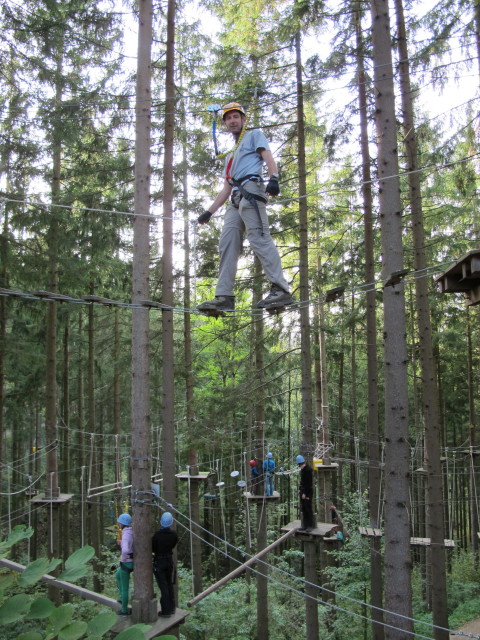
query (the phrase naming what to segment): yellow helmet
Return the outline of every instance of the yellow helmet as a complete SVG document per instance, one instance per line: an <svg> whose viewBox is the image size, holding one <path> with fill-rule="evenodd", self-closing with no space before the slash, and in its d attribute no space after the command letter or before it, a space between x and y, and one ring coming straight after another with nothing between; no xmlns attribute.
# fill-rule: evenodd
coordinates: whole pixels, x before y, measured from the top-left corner
<svg viewBox="0 0 480 640"><path fill-rule="evenodd" d="M242 105L236 102L230 102L222 107L222 119L224 119L226 114L231 111L237 111L246 116L246 113Z"/></svg>

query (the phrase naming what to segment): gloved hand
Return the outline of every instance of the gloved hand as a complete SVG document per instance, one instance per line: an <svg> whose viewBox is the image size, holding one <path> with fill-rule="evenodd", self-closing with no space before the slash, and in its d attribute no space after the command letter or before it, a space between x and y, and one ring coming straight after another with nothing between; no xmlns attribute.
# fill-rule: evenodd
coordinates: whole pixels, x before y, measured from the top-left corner
<svg viewBox="0 0 480 640"><path fill-rule="evenodd" d="M208 223L213 214L209 211L205 211L198 217L197 222L200 224L204 224Z"/></svg>
<svg viewBox="0 0 480 640"><path fill-rule="evenodd" d="M279 183L278 180L278 176L272 175L270 177L266 187L265 190L266 193L273 196L278 196L280 193Z"/></svg>

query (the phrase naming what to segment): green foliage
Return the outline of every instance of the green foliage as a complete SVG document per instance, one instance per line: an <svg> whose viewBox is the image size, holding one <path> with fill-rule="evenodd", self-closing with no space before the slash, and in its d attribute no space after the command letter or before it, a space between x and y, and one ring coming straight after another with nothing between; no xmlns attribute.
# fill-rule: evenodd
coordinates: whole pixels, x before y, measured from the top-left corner
<svg viewBox="0 0 480 640"><path fill-rule="evenodd" d="M54 570L62 561L58 559L53 559L39 558L29 564L19 578L19 584L26 587L27 586L32 585L39 581L43 575L47 574Z"/></svg>

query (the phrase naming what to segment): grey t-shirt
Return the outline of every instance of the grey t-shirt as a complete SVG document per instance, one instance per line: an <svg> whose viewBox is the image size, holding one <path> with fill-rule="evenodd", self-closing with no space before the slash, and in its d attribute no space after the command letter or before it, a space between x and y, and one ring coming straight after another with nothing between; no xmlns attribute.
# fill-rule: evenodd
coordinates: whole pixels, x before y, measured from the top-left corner
<svg viewBox="0 0 480 640"><path fill-rule="evenodd" d="M232 154L228 155L225 160L225 164L223 176L226 177L232 177L237 180L245 176L254 174L262 176L262 166L264 162L259 150L270 150L268 140L260 129L255 129L246 132L238 148L233 154L233 161L230 168L228 176L227 175L227 170Z"/></svg>

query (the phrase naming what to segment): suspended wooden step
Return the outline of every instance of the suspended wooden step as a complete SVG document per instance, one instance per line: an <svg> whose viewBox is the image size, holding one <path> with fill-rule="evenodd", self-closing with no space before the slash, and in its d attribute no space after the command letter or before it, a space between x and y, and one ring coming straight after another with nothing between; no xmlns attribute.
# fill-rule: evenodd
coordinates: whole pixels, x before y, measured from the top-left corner
<svg viewBox="0 0 480 640"><path fill-rule="evenodd" d="M431 540L432 539L428 538L411 537L410 542L411 546L431 546ZM445 548L452 548L456 545L455 544L454 540L445 539L444 542Z"/></svg>
<svg viewBox="0 0 480 640"><path fill-rule="evenodd" d="M56 496L54 496L43 493L36 496L31 499L31 503L40 504L62 504L68 502L73 498L74 494L60 493Z"/></svg>
<svg viewBox="0 0 480 640"><path fill-rule="evenodd" d="M308 539L314 537L321 538L327 541L336 541L335 529L338 527L338 524L332 523L316 522L316 526L310 531L300 531L301 524L301 520L294 520L281 528L281 531L287 532L296 529L295 536Z"/></svg>
<svg viewBox="0 0 480 640"><path fill-rule="evenodd" d="M247 491L243 493L247 500L256 501L261 501L265 500L270 501L275 501L279 499L280 499L280 493L277 491L273 491L273 493L270 497L264 494L253 494Z"/></svg>
<svg viewBox="0 0 480 640"><path fill-rule="evenodd" d="M359 527L359 532L361 536L366 537L372 537L377 538L382 537L383 533L381 529L372 528L368 527Z"/></svg>
<svg viewBox="0 0 480 640"><path fill-rule="evenodd" d="M377 538L383 536L383 531L380 529L365 527L359 527L359 532L361 536L368 537L373 537ZM410 537L410 542L411 546L431 546L431 538ZM454 540L445 539L444 544L446 548L453 548L455 545Z"/></svg>

